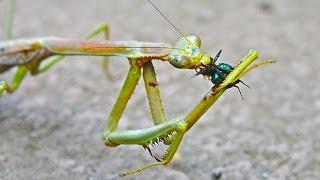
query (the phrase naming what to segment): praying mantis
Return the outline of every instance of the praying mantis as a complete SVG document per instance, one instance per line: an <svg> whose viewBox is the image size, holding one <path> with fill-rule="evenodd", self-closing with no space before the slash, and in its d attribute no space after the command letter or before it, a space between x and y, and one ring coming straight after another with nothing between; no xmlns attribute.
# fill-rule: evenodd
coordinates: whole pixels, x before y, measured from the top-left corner
<svg viewBox="0 0 320 180"><path fill-rule="evenodd" d="M109 25L102 23L91 30L81 39L76 39L56 37L49 37L9 40L0 42L0 73L4 73L12 68L16 67L16 72L11 83L0 81L0 96L5 92L12 93L19 87L24 78L27 74L36 75L47 71L66 56L78 55L95 56L102 56L106 61L108 56L118 56L127 57L130 67L123 85L113 106L106 122L102 136L105 146L114 147L121 145L140 145L147 149L157 162L149 164L139 168L122 173L121 176L133 174L158 165L167 165L174 157L185 134L218 99L228 88L236 86L240 79L252 70L266 64L272 63L275 61L266 60L250 66L251 63L257 59L259 54L257 50L250 50L246 56L233 67L227 70L221 64L216 64L220 52L215 58L200 48L201 44L200 36L194 35L189 35L181 37L174 46L166 43L156 42L126 41L109 41ZM180 69L196 70L197 74L201 74L210 77L214 85L210 90L190 112L185 117L176 119L168 120L163 109L156 75L152 61L162 61L169 64L174 67ZM144 81L154 126L152 127L134 130L125 130L121 131L117 130L118 124L129 100L141 76L142 76ZM167 149L161 158L157 157L150 152L149 145L162 142L167 145ZM90 40L94 37L102 32L107 40Z"/></svg>

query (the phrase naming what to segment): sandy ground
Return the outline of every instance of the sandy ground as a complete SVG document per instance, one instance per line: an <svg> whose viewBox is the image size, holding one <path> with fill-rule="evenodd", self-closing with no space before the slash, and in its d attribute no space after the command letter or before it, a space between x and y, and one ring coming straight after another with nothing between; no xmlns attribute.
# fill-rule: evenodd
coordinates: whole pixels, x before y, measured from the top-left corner
<svg viewBox="0 0 320 180"><path fill-rule="evenodd" d="M166 15L185 33L195 33L201 36L203 41L203 48L215 54L220 48L224 50L221 60L230 63L245 55L250 48L255 48L261 51L261 58L273 58L279 63L257 70L242 80L251 85L250 91L242 85L243 102L235 88L231 89L211 108L185 137L179 149L181 156L165 167L154 168L124 179L211 179L212 175L222 172L222 179L317 179L320 175L320 114L319 67L320 27L319 0L282 0L254 1L240 0L234 1L228 0L168 1L156 2ZM98 58L84 57L71 57L56 66L47 73L34 77L28 76L16 93L3 96L0 103L0 179L119 179L117 173L154 161L140 146L122 146L115 148L104 147L101 136L107 115L111 108L128 68L126 60L121 58L114 58L111 64L113 74L120 79L113 81L108 80L104 77ZM36 0L22 1L18 0L14 24L14 34L15 38L54 35L70 37L81 35L100 22L107 22L111 27L111 37L115 40L129 40L156 41L174 43L180 36L143 0L98 0L90 1L68 0ZM169 119L185 115L211 87L210 83L199 78L190 78L194 72L189 70L176 70L164 62L155 63L163 101ZM153 126L148 108L143 82L141 80L121 120L119 129L132 129ZM6 1L0 3L0 23L3 23ZM1 79L8 79L10 74L1 75Z"/></svg>

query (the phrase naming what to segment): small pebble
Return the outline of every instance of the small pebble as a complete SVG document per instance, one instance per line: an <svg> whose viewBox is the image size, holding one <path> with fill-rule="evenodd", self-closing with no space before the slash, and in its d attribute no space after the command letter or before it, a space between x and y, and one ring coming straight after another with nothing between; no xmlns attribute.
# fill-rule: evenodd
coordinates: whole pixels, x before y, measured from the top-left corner
<svg viewBox="0 0 320 180"><path fill-rule="evenodd" d="M211 179L214 180L219 180L222 176L222 172L220 171L216 171L218 172L213 172L211 176Z"/></svg>

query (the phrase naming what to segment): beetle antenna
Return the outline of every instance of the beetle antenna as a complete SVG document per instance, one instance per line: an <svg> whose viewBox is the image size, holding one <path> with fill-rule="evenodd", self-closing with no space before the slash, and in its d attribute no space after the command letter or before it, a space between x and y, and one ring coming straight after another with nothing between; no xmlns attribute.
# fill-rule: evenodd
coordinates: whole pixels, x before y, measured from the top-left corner
<svg viewBox="0 0 320 180"><path fill-rule="evenodd" d="M221 53L222 53L222 49L220 49L219 52L218 52L213 60L213 64L215 64L218 59L219 58Z"/></svg>
<svg viewBox="0 0 320 180"><path fill-rule="evenodd" d="M188 39L186 37L173 23L169 20L170 19L166 17L154 3L153 4L151 0L147 0L156 10L172 27L188 42L189 42L190 45L193 45L193 43Z"/></svg>
<svg viewBox="0 0 320 180"><path fill-rule="evenodd" d="M216 54L215 58L212 59L212 57L211 59L211 63L210 64L211 68L213 65L217 70L217 72L220 78L223 78L223 76L220 72L219 70L220 70L219 66L215 64L217 63L216 62L220 56L222 52L222 50L221 48L217 54ZM212 56L210 55L211 58Z"/></svg>

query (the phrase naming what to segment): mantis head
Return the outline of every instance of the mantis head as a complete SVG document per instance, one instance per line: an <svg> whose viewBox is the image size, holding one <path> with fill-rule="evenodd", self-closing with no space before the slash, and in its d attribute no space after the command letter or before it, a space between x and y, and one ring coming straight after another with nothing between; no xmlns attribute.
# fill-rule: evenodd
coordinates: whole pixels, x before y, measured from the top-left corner
<svg viewBox="0 0 320 180"><path fill-rule="evenodd" d="M207 53L203 51L200 49L201 41L199 36L192 34L181 38L176 44L174 48L169 54L169 63L175 67L181 69L196 69L201 66L204 65L209 65L211 62L211 56Z"/></svg>

